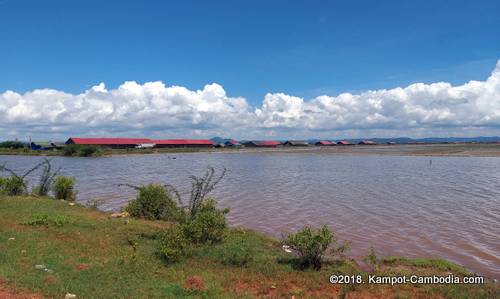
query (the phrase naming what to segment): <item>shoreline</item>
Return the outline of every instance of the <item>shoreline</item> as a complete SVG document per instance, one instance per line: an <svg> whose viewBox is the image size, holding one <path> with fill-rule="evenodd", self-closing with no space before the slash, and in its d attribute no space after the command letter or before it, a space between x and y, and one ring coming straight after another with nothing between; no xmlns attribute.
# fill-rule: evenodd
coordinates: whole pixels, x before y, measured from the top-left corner
<svg viewBox="0 0 500 299"><path fill-rule="evenodd" d="M500 144L494 143L458 143L454 144L407 144L385 145L364 145L338 146L312 146L304 147L252 148L173 148L151 149L104 149L100 157L127 155L177 154L194 153L211 153L218 154L222 153L239 154L251 154L255 153L270 154L321 154L338 155L361 156L414 156L437 157L500 157ZM75 157L73 156L65 156L61 150L47 151L36 151L10 150L0 149L0 155L37 156L48 156Z"/></svg>
<svg viewBox="0 0 500 299"><path fill-rule="evenodd" d="M357 263L347 262L343 263L329 262L319 271L294 269L289 262L290 255L283 251L278 240L258 232L242 228L231 228L227 242L237 244L243 243L255 249L255 260L244 267L221 264L219 253L229 249L224 244L197 248L197 253L176 264L166 265L152 255L155 242L151 237L156 231L170 225L163 221L150 221L131 218L114 218L108 213L87 208L81 205L47 198L23 197L0 197L0 206L4 214L0 222L0 248L9 263L0 263L0 281L49 297L61 297L65 292L76 294L78 298L99 296L105 298L127 296L139 297L192 296L191 291L183 289L183 281L195 275L207 282L207 287L198 294L206 297L229 298L240 297L253 298L268 297L335 298L348 295L348 298L373 298L397 296L453 298L458 295L471 298L491 298L500 291L498 283L487 277L484 284L446 284L442 285L422 284L371 285L367 284L338 285L329 283L328 278L331 274L344 275L361 275L365 280L370 273L381 276L405 275L412 274L462 277L474 274L461 266L443 259L392 257L381 257L380 269L375 272L367 271ZM26 225L33 213L45 215L50 219L57 216L64 220L61 225ZM99 286L93 286L95 274L100 277ZM137 242L134 251L127 241L131 239ZM47 271L38 270L37 265L43 265ZM133 274L140 270L140 277ZM122 277L118 282L116 276Z"/></svg>

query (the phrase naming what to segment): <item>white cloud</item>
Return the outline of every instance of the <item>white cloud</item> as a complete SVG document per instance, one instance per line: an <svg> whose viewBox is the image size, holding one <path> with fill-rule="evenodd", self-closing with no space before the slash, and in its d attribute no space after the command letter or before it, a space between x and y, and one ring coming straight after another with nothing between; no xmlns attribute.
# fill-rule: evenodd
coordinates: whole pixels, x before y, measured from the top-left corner
<svg viewBox="0 0 500 299"><path fill-rule="evenodd" d="M65 137L72 135L98 135L115 136L126 135L159 137L206 136L220 135L241 138L252 138L276 136L285 137L388 136L478 135L500 135L500 60L495 69L486 81L471 81L463 85L457 86L442 82L431 84L419 83L387 90L368 91L358 94L345 93L335 96L324 95L308 100L281 93L267 93L262 104L255 108L250 106L245 98L227 96L223 87L215 83L207 85L201 90L194 91L178 86L166 86L161 82L148 82L141 85L133 81L124 83L116 89L109 90L101 83L80 94L73 94L51 89L38 89L22 94L7 90L0 94L0 139L16 136Z"/></svg>

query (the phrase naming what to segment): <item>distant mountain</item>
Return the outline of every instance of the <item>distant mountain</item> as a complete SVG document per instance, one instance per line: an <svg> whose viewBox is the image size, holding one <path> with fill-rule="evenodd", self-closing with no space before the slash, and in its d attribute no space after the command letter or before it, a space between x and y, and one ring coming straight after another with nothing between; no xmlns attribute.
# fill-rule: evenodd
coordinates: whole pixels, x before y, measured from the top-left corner
<svg viewBox="0 0 500 299"><path fill-rule="evenodd" d="M321 139L313 138L307 140L310 144L314 144L320 140L328 140L335 141L346 140L352 143L358 143L363 140L371 140L379 144L385 144L389 142L393 142L397 144L425 143L445 143L466 142L489 143L500 142L500 137L498 136L486 137L480 136L478 137L442 137L416 138L403 137L391 138L349 138L345 139L341 138L325 138Z"/></svg>
<svg viewBox="0 0 500 299"><path fill-rule="evenodd" d="M232 140L229 138L224 138L220 137L216 136L218 137L214 137L209 140L213 141L216 144L221 144L226 142L227 141Z"/></svg>

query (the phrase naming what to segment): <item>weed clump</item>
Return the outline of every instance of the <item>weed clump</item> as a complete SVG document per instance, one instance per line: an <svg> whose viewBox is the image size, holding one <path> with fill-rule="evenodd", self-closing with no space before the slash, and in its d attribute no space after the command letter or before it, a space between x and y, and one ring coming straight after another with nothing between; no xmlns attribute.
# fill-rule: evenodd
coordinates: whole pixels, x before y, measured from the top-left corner
<svg viewBox="0 0 500 299"><path fill-rule="evenodd" d="M381 260L380 259L377 255L373 246L372 245L369 249L368 253L363 259L363 260L366 264L372 268L372 271L378 271L379 269Z"/></svg>
<svg viewBox="0 0 500 299"><path fill-rule="evenodd" d="M43 225L47 226L52 225L60 227L70 222L69 221L65 216L60 215L38 214L34 214L31 219L23 223L23 224L32 226Z"/></svg>
<svg viewBox="0 0 500 299"><path fill-rule="evenodd" d="M74 191L75 179L74 177L63 176L59 176L57 177L56 177L53 184L52 185L52 190L54 193L56 199L71 201L74 201L76 198L76 192Z"/></svg>
<svg viewBox="0 0 500 299"><path fill-rule="evenodd" d="M235 242L227 243L223 245L222 249L219 251L218 258L222 264L231 266L242 267L246 266L254 261L254 252L244 241L240 240L241 241Z"/></svg>

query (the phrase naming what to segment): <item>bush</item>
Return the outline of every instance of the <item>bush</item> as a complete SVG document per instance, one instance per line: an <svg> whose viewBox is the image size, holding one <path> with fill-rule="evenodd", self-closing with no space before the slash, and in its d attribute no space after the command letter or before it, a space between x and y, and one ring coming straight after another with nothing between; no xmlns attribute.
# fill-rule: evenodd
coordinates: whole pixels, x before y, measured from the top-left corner
<svg viewBox="0 0 500 299"><path fill-rule="evenodd" d="M26 146L25 144L19 141L3 141L5 142L0 142L0 148L5 148L16 149L25 148Z"/></svg>
<svg viewBox="0 0 500 299"><path fill-rule="evenodd" d="M101 148L97 146L87 145L80 147L80 148L78 152L80 156L85 157L96 156L101 155Z"/></svg>
<svg viewBox="0 0 500 299"><path fill-rule="evenodd" d="M13 176L5 177L1 177L0 180L0 194L8 195L11 196L15 196L22 195L26 193L26 188L25 183L22 177L11 175Z"/></svg>
<svg viewBox="0 0 500 299"><path fill-rule="evenodd" d="M216 243L220 242L224 239L227 232L227 225L225 215L229 212L227 209L223 210L219 210L216 208L215 201L211 200L206 200L199 208L194 217L190 217L188 221L181 225L185 236L195 243Z"/></svg>
<svg viewBox="0 0 500 299"><path fill-rule="evenodd" d="M174 226L165 230L159 234L159 255L168 263L172 263L177 262L183 257L187 255L187 250L189 243L184 234L183 230L178 226Z"/></svg>
<svg viewBox="0 0 500 299"><path fill-rule="evenodd" d="M296 233L289 234L286 238L285 243L298 253L302 267L312 267L319 270L321 267L323 255L330 245L334 240L334 234L325 226L317 230L313 230L311 227L307 226Z"/></svg>
<svg viewBox="0 0 500 299"><path fill-rule="evenodd" d="M183 214L181 210L173 199L169 191L164 186L156 184L149 184L141 187L130 186L138 190L138 196L127 205L126 210L131 216L151 220L155 220L178 221L182 219Z"/></svg>
<svg viewBox="0 0 500 299"><path fill-rule="evenodd" d="M52 190L54 193L56 199L64 200L73 201L76 199L76 192L74 191L75 179L74 177L61 176L57 176L59 177L56 177L52 186Z"/></svg>
<svg viewBox="0 0 500 299"><path fill-rule="evenodd" d="M6 172L10 173L10 177L5 178L0 182L2 191L0 191L2 193L13 196L17 195L21 195L27 193L27 184L25 180L26 177L46 163L46 159L28 170L23 174L19 174L11 168L6 167L6 163L0 166L0 172Z"/></svg>
<svg viewBox="0 0 500 299"><path fill-rule="evenodd" d="M69 144L65 146L64 146L63 150L63 154L66 156L71 156L75 155L78 151L79 146L75 144Z"/></svg>
<svg viewBox="0 0 500 299"><path fill-rule="evenodd" d="M91 145L87 145L67 144L63 149L63 154L66 156L74 156L76 155L84 157L97 156L102 154L102 150L99 146Z"/></svg>

